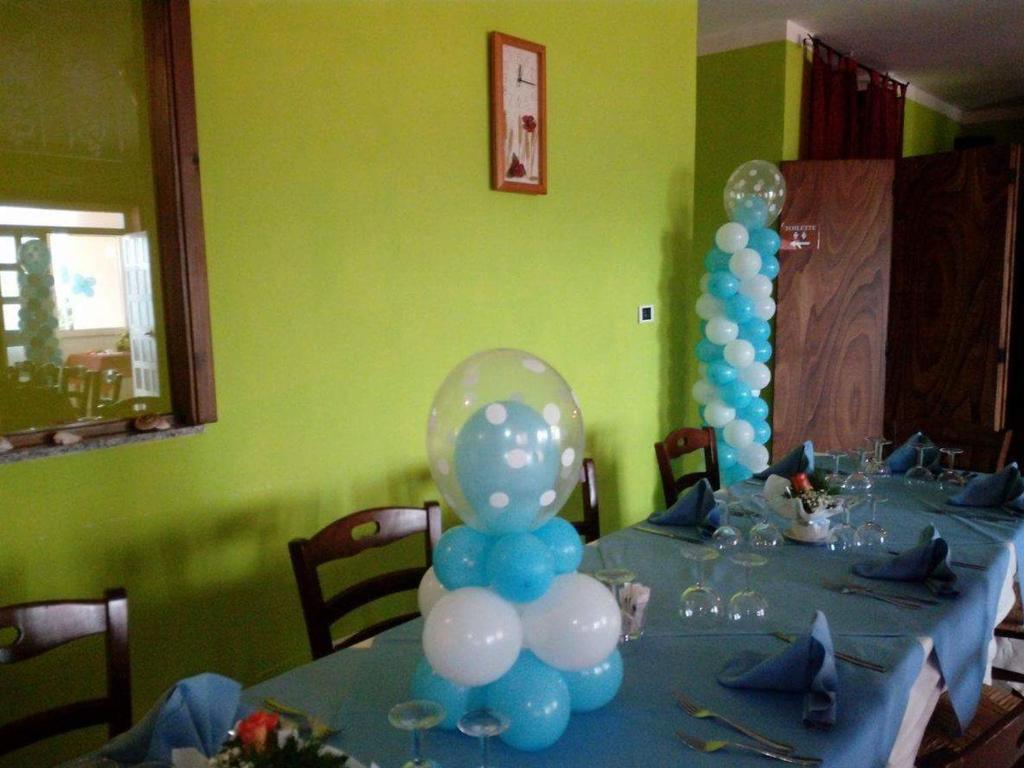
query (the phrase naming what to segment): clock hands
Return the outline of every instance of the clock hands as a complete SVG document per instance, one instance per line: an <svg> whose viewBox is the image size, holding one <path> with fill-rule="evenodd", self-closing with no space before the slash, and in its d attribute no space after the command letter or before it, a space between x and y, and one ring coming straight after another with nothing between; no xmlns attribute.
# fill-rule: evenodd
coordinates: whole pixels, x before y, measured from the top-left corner
<svg viewBox="0 0 1024 768"><path fill-rule="evenodd" d="M524 80L522 77L522 65L519 65L518 70L518 74L517 83L527 84L533 86L537 85L532 82Z"/></svg>

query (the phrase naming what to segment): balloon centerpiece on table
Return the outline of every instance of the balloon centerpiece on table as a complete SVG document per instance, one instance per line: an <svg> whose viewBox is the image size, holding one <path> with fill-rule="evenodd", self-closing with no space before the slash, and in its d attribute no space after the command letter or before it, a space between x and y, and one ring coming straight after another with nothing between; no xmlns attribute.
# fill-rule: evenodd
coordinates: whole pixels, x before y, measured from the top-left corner
<svg viewBox="0 0 1024 768"><path fill-rule="evenodd" d="M500 349L478 353L464 360L449 374L435 396L428 423L427 448L431 472L445 500L465 524L446 530L434 551L434 566L425 573L419 588L419 607L425 619L422 658L411 683L414 697L440 702L448 714L441 727L452 728L468 710L486 706L502 713L511 721L501 740L520 750L539 750L556 742L568 725L571 712L597 710L615 696L622 679L622 661L617 649L621 620L620 609L608 589L589 576L576 572L584 552L572 523L555 516L579 481L584 443L582 416L576 398L562 377L544 361L520 350Z"/></svg>
<svg viewBox="0 0 1024 768"><path fill-rule="evenodd" d="M774 279L781 268L776 256L781 241L777 233L769 227L781 212L786 190L784 178L773 164L758 159L740 165L731 175L725 187L724 202L730 221L717 229L714 245L703 259L707 272L701 279L701 293L695 308L702 321L702 337L695 348L702 376L693 386L692 395L698 402L703 423L715 428L722 485L732 485L768 467L769 456L765 444L771 436L767 403L760 395L772 378L767 363L772 355L769 322L777 310L772 295Z"/></svg>

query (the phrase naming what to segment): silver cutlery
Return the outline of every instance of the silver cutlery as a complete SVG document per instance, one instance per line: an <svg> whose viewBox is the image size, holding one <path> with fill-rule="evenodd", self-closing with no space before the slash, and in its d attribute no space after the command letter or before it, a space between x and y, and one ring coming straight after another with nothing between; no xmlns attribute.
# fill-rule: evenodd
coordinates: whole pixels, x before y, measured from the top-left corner
<svg viewBox="0 0 1024 768"><path fill-rule="evenodd" d="M951 560L950 563L952 565L975 570L979 570L983 571L988 569L983 565L963 561ZM904 554L898 550L889 549L891 550L887 550L889 554L896 556Z"/></svg>
<svg viewBox="0 0 1024 768"><path fill-rule="evenodd" d="M739 742L733 742L721 740L713 740L705 741L678 731L676 735L684 744L698 752L711 753L726 749L748 752L787 763L806 766L817 766L821 764L821 759L817 758L798 756L781 753Z"/></svg>
<svg viewBox="0 0 1024 768"><path fill-rule="evenodd" d="M776 741L752 729L711 710L700 706L691 700L686 698L682 693L676 692L675 695L677 703L690 716L700 719L710 718L715 719L729 726L740 733L758 742L774 751L787 754L793 752L793 747L785 743Z"/></svg>
<svg viewBox="0 0 1024 768"><path fill-rule="evenodd" d="M893 593L856 583L846 583L841 585L848 588L879 595L888 598L925 605L940 605L942 601L932 598L900 593Z"/></svg>
<svg viewBox="0 0 1024 768"><path fill-rule="evenodd" d="M885 674L889 669L882 665L853 655L838 651L834 651L834 656L850 664ZM774 632L773 636L788 643L794 642L795 636L779 632Z"/></svg>
<svg viewBox="0 0 1024 768"><path fill-rule="evenodd" d="M910 609L919 609L923 607L922 604L888 596L865 589L857 588L842 584L826 584L826 587L844 594L867 597L899 607Z"/></svg>
<svg viewBox="0 0 1024 768"><path fill-rule="evenodd" d="M634 530L678 540L699 544L703 544L708 543L698 535L691 535L663 530L643 525L636 525Z"/></svg>

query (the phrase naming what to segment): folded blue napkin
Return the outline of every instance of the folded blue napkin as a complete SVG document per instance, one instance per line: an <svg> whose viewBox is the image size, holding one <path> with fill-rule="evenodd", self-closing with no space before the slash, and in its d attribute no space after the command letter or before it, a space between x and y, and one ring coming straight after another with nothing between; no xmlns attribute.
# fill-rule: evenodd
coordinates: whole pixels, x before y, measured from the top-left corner
<svg viewBox="0 0 1024 768"><path fill-rule="evenodd" d="M100 751L101 756L129 765L152 761L170 763L172 749L192 747L211 758L218 751L228 736L228 731L239 717L239 701L241 686L238 682L219 675L207 673L182 680L162 695L155 705L139 723L106 744Z"/></svg>
<svg viewBox="0 0 1024 768"><path fill-rule="evenodd" d="M719 503L715 498L713 490L708 480L704 478L683 493L672 506L666 510L654 513L649 516L648 521L658 525L718 527L721 514Z"/></svg>
<svg viewBox="0 0 1024 768"><path fill-rule="evenodd" d="M1012 462L999 472L991 475L979 475L969 481L962 491L949 499L949 503L956 506L977 507L998 507L1005 506L1017 511L1024 511L1024 481L1016 462Z"/></svg>
<svg viewBox="0 0 1024 768"><path fill-rule="evenodd" d="M812 441L808 440L788 453L782 458L763 471L754 475L756 479L765 480L771 475L780 475L787 478L802 472L811 473L814 469L814 450Z"/></svg>
<svg viewBox="0 0 1024 768"><path fill-rule="evenodd" d="M917 546L881 563L856 563L853 569L856 574L865 578L912 582L923 582L934 594L950 597L956 596L960 592L956 587L957 576L952 570L949 563L950 556L948 543L940 535L935 526L929 525L923 529Z"/></svg>
<svg viewBox="0 0 1024 768"><path fill-rule="evenodd" d="M924 467L931 467L937 464L940 454L939 448L933 444L922 432L918 431L900 446L894 450L886 460L886 464L893 474L902 474L917 465L917 447L925 444L924 457Z"/></svg>
<svg viewBox="0 0 1024 768"><path fill-rule="evenodd" d="M836 691L838 683L832 638L826 617L821 611L816 611L808 634L797 637L786 649L774 656L745 650L726 663L718 676L718 681L727 687L795 692L805 692L803 723L809 727L827 729L834 724L836 716Z"/></svg>

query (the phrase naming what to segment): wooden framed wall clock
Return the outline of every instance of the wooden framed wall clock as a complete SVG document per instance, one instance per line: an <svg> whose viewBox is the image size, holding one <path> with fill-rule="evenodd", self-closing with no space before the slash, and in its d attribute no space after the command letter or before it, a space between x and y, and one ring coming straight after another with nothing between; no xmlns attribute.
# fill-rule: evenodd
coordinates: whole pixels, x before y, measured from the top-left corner
<svg viewBox="0 0 1024 768"><path fill-rule="evenodd" d="M492 188L496 190L533 194L547 194L546 141L546 66L544 46L497 32L491 32L491 146Z"/></svg>

